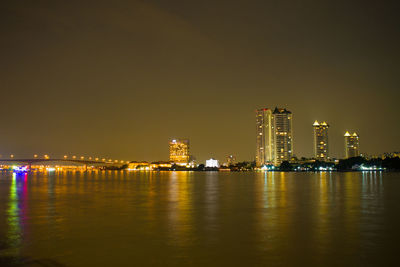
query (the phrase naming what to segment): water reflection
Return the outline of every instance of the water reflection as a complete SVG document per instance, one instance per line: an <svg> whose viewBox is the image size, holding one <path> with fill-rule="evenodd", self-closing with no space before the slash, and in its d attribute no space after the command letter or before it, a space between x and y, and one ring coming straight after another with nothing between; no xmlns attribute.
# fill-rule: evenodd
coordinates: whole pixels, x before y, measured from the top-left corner
<svg viewBox="0 0 400 267"><path fill-rule="evenodd" d="M191 192L193 184L190 180L192 173L188 172L172 172L169 181L169 190L168 194L169 196L168 215L169 219L168 226L170 244L173 246L186 247L190 245L192 236L192 228L193 224L192 220L193 210L191 204Z"/></svg>
<svg viewBox="0 0 400 267"><path fill-rule="evenodd" d="M18 256L22 243L23 234L22 229L24 223L26 210L27 200L27 174L21 174L13 173L9 191L9 197L7 213L7 221L8 225L7 240L8 246L10 249L9 253L14 256Z"/></svg>
<svg viewBox="0 0 400 267"><path fill-rule="evenodd" d="M254 173L216 173L194 172L126 173L120 172L73 173L62 173L53 174L0 175L0 243L8 245L8 253L34 259L52 258L69 266L124 266L128 265L149 266L155 265L164 266L218 266L233 265L246 266L275 265L339 266L346 265L359 266L374 260L379 260L381 255L389 255L387 247L393 247L394 234L398 233L398 204L400 200L400 180L397 174L379 173L283 173L276 172Z"/></svg>

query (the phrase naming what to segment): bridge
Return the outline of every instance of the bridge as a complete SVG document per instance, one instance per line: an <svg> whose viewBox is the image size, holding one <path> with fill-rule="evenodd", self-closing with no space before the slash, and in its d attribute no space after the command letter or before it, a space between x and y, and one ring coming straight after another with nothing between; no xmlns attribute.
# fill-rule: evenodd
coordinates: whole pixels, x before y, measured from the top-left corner
<svg viewBox="0 0 400 267"><path fill-rule="evenodd" d="M83 164L87 170L87 165L94 164L92 165L115 166L120 166L124 164L124 162L123 161L119 162L111 161L106 161L90 160L80 159L54 158L56 159L50 158L27 158L17 159L11 158L13 159L0 159L0 163L18 163L28 165L31 169L31 165L36 163L57 162L65 162Z"/></svg>

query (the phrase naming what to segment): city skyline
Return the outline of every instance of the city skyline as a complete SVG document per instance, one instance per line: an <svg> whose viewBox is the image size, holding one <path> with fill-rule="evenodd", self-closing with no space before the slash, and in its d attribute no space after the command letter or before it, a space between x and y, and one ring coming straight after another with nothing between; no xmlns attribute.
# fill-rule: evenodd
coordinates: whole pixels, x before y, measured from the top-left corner
<svg viewBox="0 0 400 267"><path fill-rule="evenodd" d="M94 3L69 1L52 5L40 2L5 1L0 12L2 41L0 71L2 104L0 110L2 117L0 131L0 154L4 156L12 154L24 156L52 154L100 155L107 158L149 160L168 159L168 150L165 145L171 137L187 136L191 141L191 151L201 163L211 157L222 159L233 153L238 161L255 159L254 146L254 110L266 107L286 107L296 115L293 122L294 152L296 156L313 157L312 121L324 120L330 123L329 134L330 157L344 158L343 135L348 128L362 135L361 152L373 155L400 150L400 144L397 102L399 98L400 29L396 11L387 0L373 3L308 1L292 3L263 1L203 1L199 3L179 1L132 1L110 5L108 1L99 0Z"/></svg>
<svg viewBox="0 0 400 267"><path fill-rule="evenodd" d="M264 108L256 110L256 147L255 160L256 166L261 167L265 165L273 165L278 166L284 161L291 161L293 157L300 159L305 156L298 156L293 154L292 112L284 108L275 107L275 109ZM359 136L355 131L351 134L347 130L344 135L344 157L340 158L330 157L329 154L328 131L329 125L324 121L319 123L316 119L312 125L314 129L313 134L314 141L313 146L314 152L313 156L309 157L320 161L329 161L333 159L343 159L365 155L369 155L366 153L360 153ZM153 159L148 161L149 162L169 162L184 166L191 164L191 167L196 161L196 156L190 153L189 139L174 138L169 140L169 157L168 161L161 159ZM147 162L146 160L139 159L129 160L118 160L106 158L102 158L90 156L86 152L85 156L65 155L57 159L78 160L87 160L95 162L118 162L122 163L135 162ZM33 158L28 156L26 159L50 159L49 154L42 155L34 154ZM231 154L226 156L227 162L236 162L236 157ZM0 155L0 159L13 159L15 155L11 154L9 155ZM381 155L397 151L392 150L381 154ZM15 159L25 159L20 156ZM208 153L213 155L213 152ZM372 155L378 157L379 155Z"/></svg>
<svg viewBox="0 0 400 267"><path fill-rule="evenodd" d="M256 110L256 152L254 158L250 159L242 159L245 161L255 161L257 166L261 166L271 164L278 166L284 161L290 161L292 157L301 158L305 155L297 155L293 153L292 112L284 108L275 107L275 109L264 108ZM313 134L313 155L305 158L313 158L322 161L334 159L345 159L351 157L356 157L362 155L372 155L368 153L360 150L358 133L354 132L350 135L349 131L345 131L344 138L344 156L334 157L329 156L328 129L330 126L324 121L320 123L316 119L312 125L314 129ZM183 166L193 162L198 162L197 157L189 152L189 139L175 138L169 138L169 153L168 160ZM86 159L100 161L114 161L114 160L105 158L97 158L91 154L83 153L84 156L78 156L80 160ZM126 160L136 162L136 160L147 162L165 161L165 159L158 158L149 160L139 159ZM0 154L0 158L14 158L15 154L4 155ZM76 155L65 155L62 158L78 159ZM228 153L220 159L232 157L235 161L236 157ZM397 150L392 150L371 156L377 156L393 152ZM29 155L26 153L21 153L18 158L25 158L22 155ZM45 154L41 157L49 160L49 155ZM211 150L207 155L212 155L217 154ZM38 154L34 154L33 157L38 159ZM206 155L205 163L208 158ZM282 143L279 147L278 143Z"/></svg>

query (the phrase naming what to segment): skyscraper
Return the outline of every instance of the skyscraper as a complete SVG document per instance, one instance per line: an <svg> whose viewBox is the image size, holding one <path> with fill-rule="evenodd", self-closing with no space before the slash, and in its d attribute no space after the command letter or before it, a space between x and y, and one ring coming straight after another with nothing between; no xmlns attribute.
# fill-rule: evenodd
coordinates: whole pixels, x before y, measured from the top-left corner
<svg viewBox="0 0 400 267"><path fill-rule="evenodd" d="M326 161L328 158L328 130L329 126L325 121L321 123L320 123L316 120L313 125L314 131L314 155L317 160L322 161Z"/></svg>
<svg viewBox="0 0 400 267"><path fill-rule="evenodd" d="M284 161L290 161L292 157L293 153L293 147L292 124L292 113L286 109L276 107L272 113L275 144L274 147L274 164L277 165L281 164Z"/></svg>
<svg viewBox="0 0 400 267"><path fill-rule="evenodd" d="M183 139L174 139L169 142L169 160L174 163L178 165L187 165L189 162L189 140Z"/></svg>
<svg viewBox="0 0 400 267"><path fill-rule="evenodd" d="M350 134L347 130L344 136L345 140L345 150L346 158L356 157L359 156L359 137L357 133Z"/></svg>
<svg viewBox="0 0 400 267"><path fill-rule="evenodd" d="M256 110L256 164L259 168L264 165L273 163L274 159L274 142L273 123L272 110L267 108L263 108L265 109L260 109Z"/></svg>

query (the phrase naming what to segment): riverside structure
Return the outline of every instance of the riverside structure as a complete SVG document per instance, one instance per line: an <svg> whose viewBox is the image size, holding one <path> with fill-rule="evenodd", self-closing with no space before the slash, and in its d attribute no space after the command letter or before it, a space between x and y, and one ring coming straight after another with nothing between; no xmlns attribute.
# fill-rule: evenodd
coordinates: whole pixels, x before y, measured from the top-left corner
<svg viewBox="0 0 400 267"><path fill-rule="evenodd" d="M268 108L260 109L256 110L256 165L259 167L272 164L277 165L281 164L284 161L290 161L292 157L293 153L292 115L292 113L285 108L276 108L273 111Z"/></svg>
<svg viewBox="0 0 400 267"><path fill-rule="evenodd" d="M329 156L328 135L328 130L329 126L325 121L320 123L316 120L313 125L314 131L314 155L317 160L322 161L327 161Z"/></svg>
<svg viewBox="0 0 400 267"><path fill-rule="evenodd" d="M347 130L344 136L345 142L345 152L346 158L356 157L359 156L359 135L355 132L352 134L350 134Z"/></svg>
<svg viewBox="0 0 400 267"><path fill-rule="evenodd" d="M189 140L187 139L174 139L169 142L169 158L170 162L174 163L181 166L185 166L190 163L189 162Z"/></svg>

